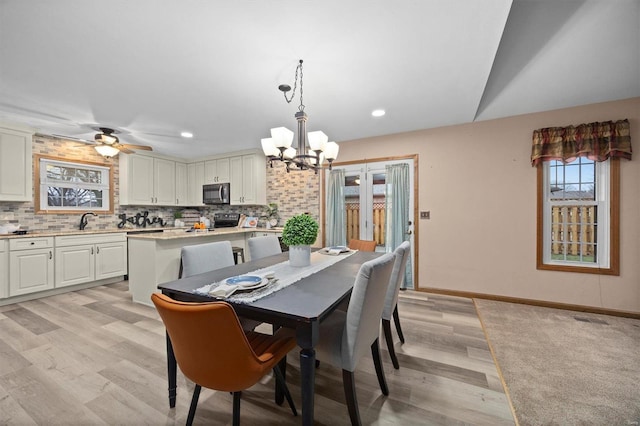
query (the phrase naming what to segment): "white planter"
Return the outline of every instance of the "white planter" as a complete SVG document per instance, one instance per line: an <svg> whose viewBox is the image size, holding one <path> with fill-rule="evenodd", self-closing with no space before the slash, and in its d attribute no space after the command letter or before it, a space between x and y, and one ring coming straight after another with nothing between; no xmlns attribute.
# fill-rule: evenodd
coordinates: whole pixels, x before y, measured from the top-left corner
<svg viewBox="0 0 640 426"><path fill-rule="evenodd" d="M296 267L305 267L310 265L310 256L311 252L310 249L310 245L295 245L293 246L289 246L289 262L291 266Z"/></svg>

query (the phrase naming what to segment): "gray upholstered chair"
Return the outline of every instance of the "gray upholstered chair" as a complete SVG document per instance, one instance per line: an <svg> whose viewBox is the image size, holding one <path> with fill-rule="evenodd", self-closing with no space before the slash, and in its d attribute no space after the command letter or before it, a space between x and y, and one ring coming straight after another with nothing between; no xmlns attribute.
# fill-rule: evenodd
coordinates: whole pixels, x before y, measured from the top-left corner
<svg viewBox="0 0 640 426"><path fill-rule="evenodd" d="M282 253L282 250L277 236L272 235L270 236L262 236L249 238L248 241L249 256L251 260L255 260L274 255Z"/></svg>
<svg viewBox="0 0 640 426"><path fill-rule="evenodd" d="M352 424L357 425L361 424L356 395L354 372L359 361L370 347L380 387L384 395L388 395L388 389L380 356L378 339L380 326L380 320L391 273L394 265L395 257L391 252L373 260L366 262L361 266L355 281L347 312L337 310L320 324L320 339L316 347L317 358L342 370L343 383L348 410Z"/></svg>
<svg viewBox="0 0 640 426"><path fill-rule="evenodd" d="M221 241L217 242L181 247L181 261L179 274L179 278L183 278L233 265L235 264L230 241Z"/></svg>
<svg viewBox="0 0 640 426"><path fill-rule="evenodd" d="M399 370L399 363L394 349L390 323L391 317L393 316L397 332L402 343L404 343L404 338L400 324L397 305L399 291L404 281L406 265L410 251L410 243L406 241L399 245L394 252L396 258L387 291L384 307L382 314L382 324L387 346L394 368Z"/></svg>

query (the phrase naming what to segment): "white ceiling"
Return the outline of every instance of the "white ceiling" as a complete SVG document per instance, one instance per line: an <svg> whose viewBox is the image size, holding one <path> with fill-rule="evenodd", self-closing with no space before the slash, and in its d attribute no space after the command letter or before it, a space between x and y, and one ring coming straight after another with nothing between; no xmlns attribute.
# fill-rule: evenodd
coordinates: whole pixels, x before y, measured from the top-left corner
<svg viewBox="0 0 640 426"><path fill-rule="evenodd" d="M287 105L277 85L292 84L298 59L304 59L304 95L309 131L322 130L338 143L349 140L640 96L640 0L354 0L350 1L164 0L0 0L0 120L28 124L43 134L61 134L92 139L94 126L119 128L121 142L152 145L155 152L189 158L260 147L260 139L268 136L271 127L286 126L295 131L295 114L299 98ZM369 115L373 109L385 108L387 115L376 119ZM184 129L196 134L192 140L178 136Z"/></svg>

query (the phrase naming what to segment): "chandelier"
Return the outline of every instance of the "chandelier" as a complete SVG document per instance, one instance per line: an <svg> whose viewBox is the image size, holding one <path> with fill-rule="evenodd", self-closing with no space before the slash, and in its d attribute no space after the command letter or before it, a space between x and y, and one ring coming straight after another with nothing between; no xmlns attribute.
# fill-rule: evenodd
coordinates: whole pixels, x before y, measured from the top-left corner
<svg viewBox="0 0 640 426"><path fill-rule="evenodd" d="M285 163L287 172L294 170L314 170L316 174L326 159L330 170L333 161L337 158L339 147L336 142L328 142L328 136L321 131L306 132L306 122L308 117L304 110L303 97L303 60L300 60L296 70L293 91L290 98L286 95L292 88L284 83L277 88L283 92L286 101L290 104L294 97L298 83L298 77L300 82L300 104L295 115L297 122L297 145L293 147L294 132L284 127L271 128L271 138L265 138L261 140L263 151L273 168L273 161L281 161Z"/></svg>

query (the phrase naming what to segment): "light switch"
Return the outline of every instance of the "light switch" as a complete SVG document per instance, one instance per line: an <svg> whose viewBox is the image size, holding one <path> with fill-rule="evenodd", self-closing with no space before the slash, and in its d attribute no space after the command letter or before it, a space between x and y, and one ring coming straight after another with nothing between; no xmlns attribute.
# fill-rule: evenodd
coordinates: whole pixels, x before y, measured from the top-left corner
<svg viewBox="0 0 640 426"><path fill-rule="evenodd" d="M430 211L421 211L420 214L420 218L423 219L430 219Z"/></svg>

